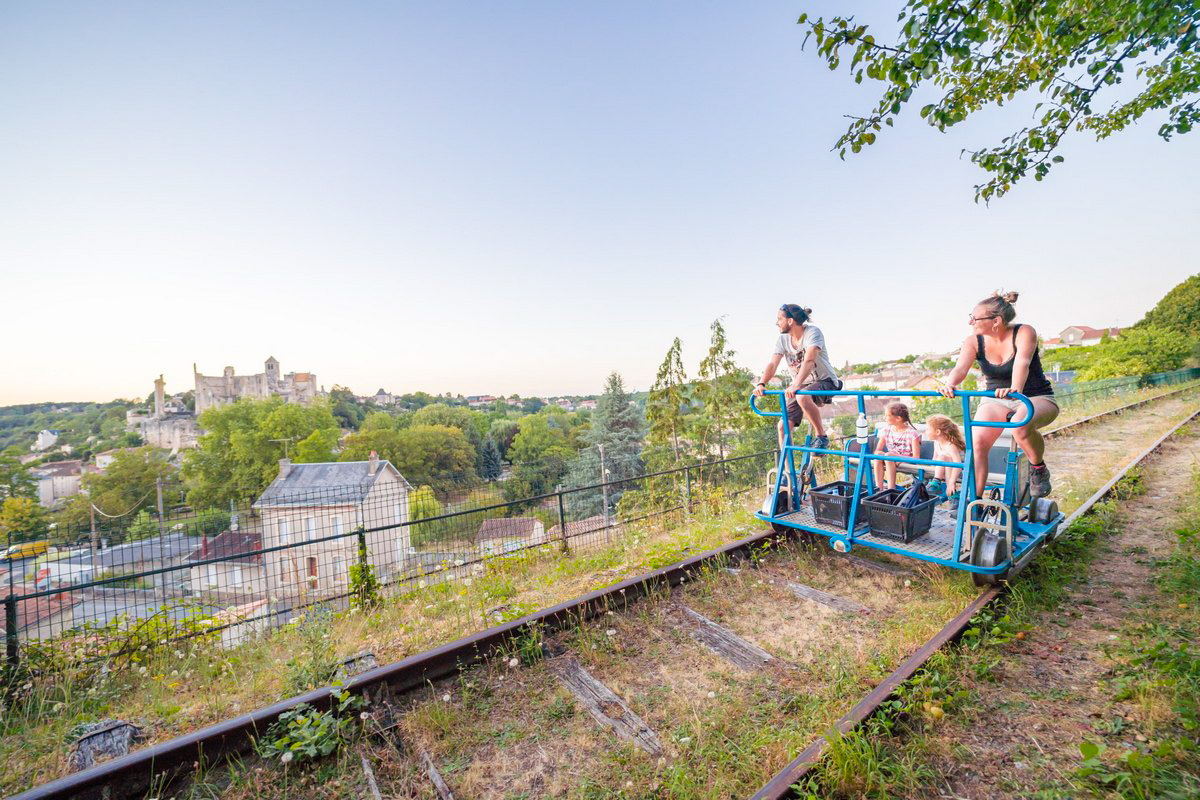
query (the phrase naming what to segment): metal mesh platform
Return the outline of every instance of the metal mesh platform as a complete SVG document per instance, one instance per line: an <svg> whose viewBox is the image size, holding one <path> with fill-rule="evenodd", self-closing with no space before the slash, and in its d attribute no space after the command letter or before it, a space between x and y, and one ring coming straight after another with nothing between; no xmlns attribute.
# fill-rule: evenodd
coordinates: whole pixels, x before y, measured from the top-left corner
<svg viewBox="0 0 1200 800"><path fill-rule="evenodd" d="M872 534L863 526L856 528L855 543L885 546L892 549L944 560L954 560L953 546L955 533L957 507L942 504L935 507L930 531L908 543ZM816 522L811 506L807 501L801 509L782 516L778 519L785 524L812 529L824 533L839 536L846 536L845 530ZM963 547L965 552L967 545L964 537Z"/></svg>

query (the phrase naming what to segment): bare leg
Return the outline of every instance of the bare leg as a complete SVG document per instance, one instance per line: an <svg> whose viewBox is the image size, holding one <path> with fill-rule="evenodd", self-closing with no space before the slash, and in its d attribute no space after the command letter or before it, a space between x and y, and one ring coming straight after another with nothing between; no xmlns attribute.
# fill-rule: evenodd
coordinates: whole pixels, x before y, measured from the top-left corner
<svg viewBox="0 0 1200 800"><path fill-rule="evenodd" d="M1037 429L1046 425L1059 415L1059 408L1053 401L1043 397L1030 398L1034 408L1033 416L1028 425L1013 430L1013 438L1024 452L1031 464L1042 464L1045 450L1045 440Z"/></svg>
<svg viewBox="0 0 1200 800"><path fill-rule="evenodd" d="M886 462L887 478L887 488L892 489L896 488L896 482L897 466L896 462Z"/></svg>
<svg viewBox="0 0 1200 800"><path fill-rule="evenodd" d="M818 408L811 396L798 394L796 398L804 412L804 416L812 428L814 436L824 436L826 435Z"/></svg>
<svg viewBox="0 0 1200 800"><path fill-rule="evenodd" d="M875 483L876 487L885 488L883 481L884 466L885 462L879 461L875 461L874 463Z"/></svg>

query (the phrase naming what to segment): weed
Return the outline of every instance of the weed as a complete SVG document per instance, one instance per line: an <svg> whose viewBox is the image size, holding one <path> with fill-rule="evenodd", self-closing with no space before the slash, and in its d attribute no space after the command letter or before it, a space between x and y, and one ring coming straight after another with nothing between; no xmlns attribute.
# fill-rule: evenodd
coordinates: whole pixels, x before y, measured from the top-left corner
<svg viewBox="0 0 1200 800"><path fill-rule="evenodd" d="M333 677L338 665L332 641L332 614L326 610L315 609L307 612L295 624L295 632L299 640L298 652L287 663L286 691L290 694L298 694L327 684Z"/></svg>
<svg viewBox="0 0 1200 800"><path fill-rule="evenodd" d="M320 711L303 703L282 714L268 730L265 738L259 742L258 753L265 758L279 758L284 765L293 761L300 762L328 756L348 740L359 729L354 713L365 704L364 700L343 690L333 692L334 707L328 711Z"/></svg>

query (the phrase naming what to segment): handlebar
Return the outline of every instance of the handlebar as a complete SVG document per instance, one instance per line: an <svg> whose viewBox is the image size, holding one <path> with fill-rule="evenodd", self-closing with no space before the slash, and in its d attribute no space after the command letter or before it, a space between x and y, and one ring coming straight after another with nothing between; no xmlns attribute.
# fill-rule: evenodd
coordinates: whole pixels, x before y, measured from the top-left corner
<svg viewBox="0 0 1200 800"><path fill-rule="evenodd" d="M838 390L796 390L795 395L802 395L832 397L841 396L856 397L945 397L939 392L932 391ZM1035 411L1028 397L1018 392L1012 392L1006 397L1022 402L1027 413L1021 421L970 421L971 427L1012 428L1024 427L1032 418ZM751 392L750 401L752 410L761 417L783 417L786 399L784 390L764 390L763 394L779 396L780 411L774 412L761 410L756 402L756 396ZM955 397L969 398L974 397L995 399L995 390L980 391L976 390L955 390Z"/></svg>

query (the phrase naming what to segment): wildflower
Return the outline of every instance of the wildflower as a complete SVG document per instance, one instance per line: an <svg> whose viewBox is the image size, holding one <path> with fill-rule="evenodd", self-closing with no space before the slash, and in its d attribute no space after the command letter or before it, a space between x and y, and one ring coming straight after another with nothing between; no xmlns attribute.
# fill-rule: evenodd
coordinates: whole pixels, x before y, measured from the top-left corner
<svg viewBox="0 0 1200 800"><path fill-rule="evenodd" d="M445 702L450 702L451 698L451 694L447 693L443 695L442 700Z"/></svg>
<svg viewBox="0 0 1200 800"><path fill-rule="evenodd" d="M368 720L370 717L369 713L365 711L364 711L360 713L360 719L364 721Z"/></svg>
<svg viewBox="0 0 1200 800"><path fill-rule="evenodd" d="M716 692L714 691L708 691L707 695L709 699L714 699L716 696Z"/></svg>
<svg viewBox="0 0 1200 800"><path fill-rule="evenodd" d="M519 666L519 659L513 656L508 662L508 666L511 668L515 668Z"/></svg>
<svg viewBox="0 0 1200 800"><path fill-rule="evenodd" d="M615 636L617 632L616 629L607 629L606 634L606 635L610 637Z"/></svg>
<svg viewBox="0 0 1200 800"><path fill-rule="evenodd" d="M455 566L463 566L465 562L461 559L456 559L454 563Z"/></svg>
<svg viewBox="0 0 1200 800"><path fill-rule="evenodd" d="M289 751L281 754L281 762L286 764L292 761L295 755Z"/></svg>

